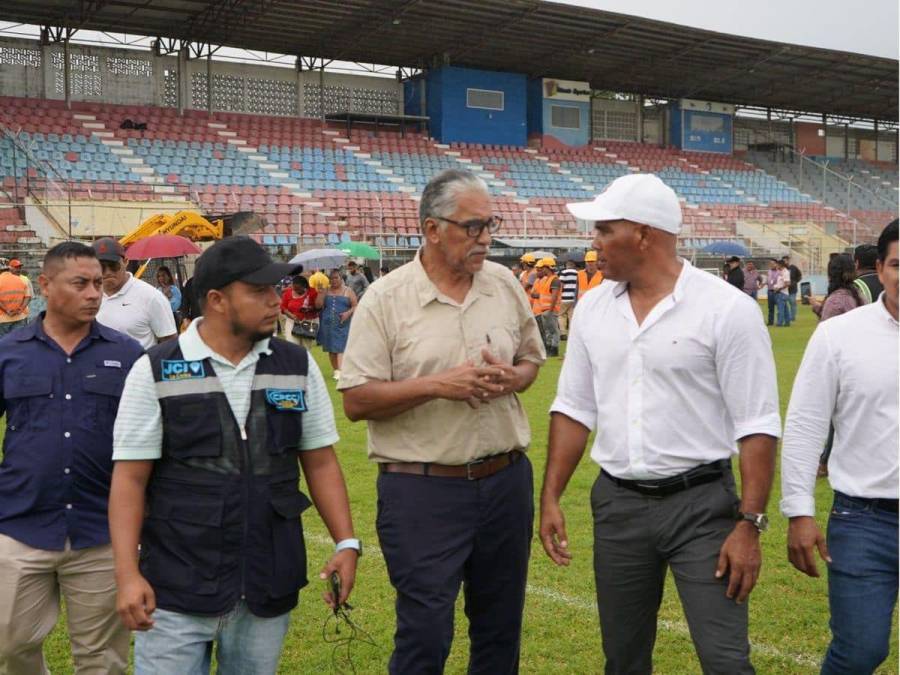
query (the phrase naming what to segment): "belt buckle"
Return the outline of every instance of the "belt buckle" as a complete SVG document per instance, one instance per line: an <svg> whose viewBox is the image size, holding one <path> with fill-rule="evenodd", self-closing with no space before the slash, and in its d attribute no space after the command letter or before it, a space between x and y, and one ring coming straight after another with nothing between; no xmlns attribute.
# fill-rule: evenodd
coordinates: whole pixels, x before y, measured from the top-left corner
<svg viewBox="0 0 900 675"><path fill-rule="evenodd" d="M472 475L472 467L479 465L484 464L487 458L482 458L477 460L470 462L466 464L466 477L468 481L479 479Z"/></svg>
<svg viewBox="0 0 900 675"><path fill-rule="evenodd" d="M635 486L645 490L657 490L661 489L662 485L656 485L643 483L639 482L635 482Z"/></svg>
<svg viewBox="0 0 900 675"><path fill-rule="evenodd" d="M648 498L659 499L665 494L660 492L664 486L662 485L656 485L637 482L634 484L641 489L647 491L644 493Z"/></svg>

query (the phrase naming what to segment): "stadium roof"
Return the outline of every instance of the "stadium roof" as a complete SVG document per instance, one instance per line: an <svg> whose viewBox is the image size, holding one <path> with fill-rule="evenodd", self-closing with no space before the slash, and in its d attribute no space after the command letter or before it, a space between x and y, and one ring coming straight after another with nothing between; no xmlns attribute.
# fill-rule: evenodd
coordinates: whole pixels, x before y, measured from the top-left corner
<svg viewBox="0 0 900 675"><path fill-rule="evenodd" d="M735 36L603 11L536 0L5 0L0 7L0 18L26 23L153 36L310 57L420 68L441 63L589 82L596 89L636 93L664 99L690 98L859 118L898 120L898 64L896 60Z"/></svg>

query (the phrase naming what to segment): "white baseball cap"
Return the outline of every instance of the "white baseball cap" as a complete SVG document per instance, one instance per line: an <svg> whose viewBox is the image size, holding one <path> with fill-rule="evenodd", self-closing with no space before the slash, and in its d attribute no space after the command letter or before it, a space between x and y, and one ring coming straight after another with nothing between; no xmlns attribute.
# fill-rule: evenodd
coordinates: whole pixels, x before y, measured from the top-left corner
<svg viewBox="0 0 900 675"><path fill-rule="evenodd" d="M654 174L629 174L618 178L612 182L593 201L566 204L567 208L576 218L589 221L604 221L627 220L652 227L677 235L681 232L682 214L680 204L676 192Z"/></svg>

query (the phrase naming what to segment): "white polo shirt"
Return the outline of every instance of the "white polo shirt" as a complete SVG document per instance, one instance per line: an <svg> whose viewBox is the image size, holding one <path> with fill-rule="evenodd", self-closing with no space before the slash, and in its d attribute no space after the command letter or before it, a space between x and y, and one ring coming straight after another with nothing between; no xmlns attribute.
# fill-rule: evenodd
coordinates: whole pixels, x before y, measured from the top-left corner
<svg viewBox="0 0 900 675"><path fill-rule="evenodd" d="M161 458L163 435L162 415L149 357L145 354L135 362L127 377L119 404L113 435L113 460L155 460ZM216 373L235 418L241 426L245 425L251 403L251 390L257 362L262 354L271 354L268 338L257 342L237 366L214 351L202 340L198 330L202 318L194 321L178 339L183 356L188 361L212 360ZM302 436L299 446L300 450L311 450L333 445L339 440L331 401L323 378L315 360L310 355L308 362L306 399L307 409L302 415Z"/></svg>
<svg viewBox="0 0 900 675"><path fill-rule="evenodd" d="M177 331L172 310L169 301L158 289L128 273L128 279L119 291L110 296L104 293L100 309L96 317L98 322L128 335L138 341L145 350L155 345L159 338L174 335Z"/></svg>
<svg viewBox="0 0 900 675"><path fill-rule="evenodd" d="M782 491L781 510L786 517L815 516L815 486L819 459L828 434L829 422L834 425L834 441L828 464L828 478L833 489L852 497L898 499L898 419L900 366L898 362L898 323L885 308L883 294L877 301L820 323L809 341L794 383L786 419L782 451Z"/></svg>
<svg viewBox="0 0 900 675"><path fill-rule="evenodd" d="M555 401L550 408L597 432L590 456L610 474L623 479L654 479L677 475L699 465L730 457L737 449L736 441L753 433L779 437L781 430L775 369L770 339L757 303L746 294L717 277L682 261L683 267L672 294L660 301L638 326L625 283L606 282L586 293L577 303Z"/></svg>

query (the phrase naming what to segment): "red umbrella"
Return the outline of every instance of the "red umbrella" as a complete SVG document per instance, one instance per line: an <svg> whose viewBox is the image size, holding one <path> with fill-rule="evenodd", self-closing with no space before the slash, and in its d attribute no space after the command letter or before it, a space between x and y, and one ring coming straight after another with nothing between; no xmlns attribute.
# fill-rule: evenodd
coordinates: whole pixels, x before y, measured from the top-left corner
<svg viewBox="0 0 900 675"><path fill-rule="evenodd" d="M187 255L203 253L195 243L184 237L176 235L161 234L151 236L137 241L128 247L126 252L128 259L133 260L164 258L173 258Z"/></svg>

